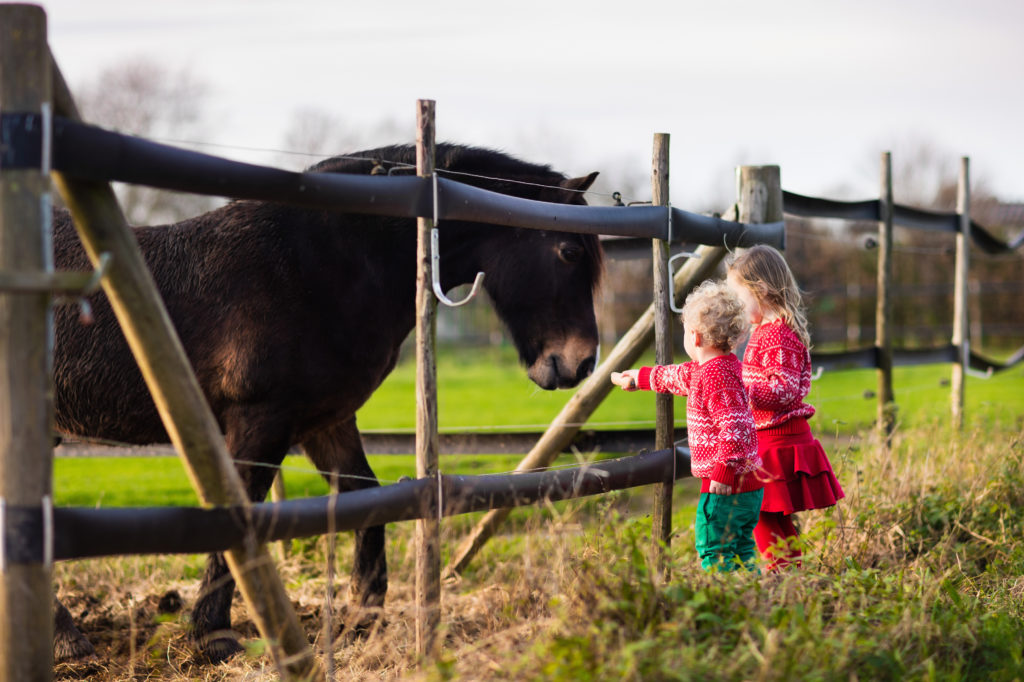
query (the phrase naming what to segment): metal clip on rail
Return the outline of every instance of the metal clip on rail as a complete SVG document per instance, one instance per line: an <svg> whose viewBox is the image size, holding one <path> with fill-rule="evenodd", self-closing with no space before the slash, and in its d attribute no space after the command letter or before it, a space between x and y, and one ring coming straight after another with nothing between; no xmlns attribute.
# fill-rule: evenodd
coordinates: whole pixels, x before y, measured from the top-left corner
<svg viewBox="0 0 1024 682"><path fill-rule="evenodd" d="M450 307L457 307L468 303L477 293L482 283L485 272L477 272L471 290L466 297L458 301L453 301L446 296L441 286L440 279L440 263L438 221L438 195L437 172L432 175L433 183L433 226L431 230L431 261L432 283L433 292L440 302Z"/></svg>
<svg viewBox="0 0 1024 682"><path fill-rule="evenodd" d="M673 263L680 258L700 258L700 254L693 252L686 252L684 251L669 258L667 263L668 273L668 278L670 283L668 292L669 302L669 306L672 311L679 314L683 312L682 308L676 304L674 290L675 273L673 269ZM673 233L672 212L671 204L668 204L668 241L671 247L674 237Z"/></svg>

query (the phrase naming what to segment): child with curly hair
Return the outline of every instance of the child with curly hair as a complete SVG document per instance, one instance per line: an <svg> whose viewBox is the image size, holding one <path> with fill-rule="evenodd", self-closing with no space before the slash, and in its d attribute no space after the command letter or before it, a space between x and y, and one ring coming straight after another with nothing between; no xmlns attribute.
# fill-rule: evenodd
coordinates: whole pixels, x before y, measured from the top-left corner
<svg viewBox="0 0 1024 682"><path fill-rule="evenodd" d="M732 570L741 567L756 571L756 551L753 534L761 507L764 486L757 473L761 466L753 418L741 377L741 363L732 351L748 332L747 314L742 303L723 282L706 281L690 293L683 307L684 347L691 361L679 364L633 369L611 375L612 382L628 391L649 390L687 396L686 410L692 474L702 480L695 525L696 547L704 569Z"/></svg>

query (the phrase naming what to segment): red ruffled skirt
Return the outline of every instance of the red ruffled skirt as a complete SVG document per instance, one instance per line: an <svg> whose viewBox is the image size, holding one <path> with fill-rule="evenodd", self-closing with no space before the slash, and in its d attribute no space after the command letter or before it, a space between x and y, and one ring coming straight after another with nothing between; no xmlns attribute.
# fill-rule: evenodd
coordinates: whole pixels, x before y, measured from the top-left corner
<svg viewBox="0 0 1024 682"><path fill-rule="evenodd" d="M818 440L814 438L805 418L795 417L779 425L757 431L759 454L763 462L761 474L765 481L762 512L782 512L786 514L831 506L844 497L844 493L833 471L827 455Z"/></svg>

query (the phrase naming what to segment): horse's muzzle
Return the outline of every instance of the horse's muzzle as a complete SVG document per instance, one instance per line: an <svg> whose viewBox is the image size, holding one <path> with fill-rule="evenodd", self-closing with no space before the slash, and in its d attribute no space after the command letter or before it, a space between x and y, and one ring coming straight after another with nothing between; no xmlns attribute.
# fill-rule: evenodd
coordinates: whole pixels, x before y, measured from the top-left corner
<svg viewBox="0 0 1024 682"><path fill-rule="evenodd" d="M528 373L529 378L540 387L546 390L562 389L575 387L593 372L596 361L596 355L590 355L576 362L567 362L565 356L559 353L550 353L541 357L529 368Z"/></svg>

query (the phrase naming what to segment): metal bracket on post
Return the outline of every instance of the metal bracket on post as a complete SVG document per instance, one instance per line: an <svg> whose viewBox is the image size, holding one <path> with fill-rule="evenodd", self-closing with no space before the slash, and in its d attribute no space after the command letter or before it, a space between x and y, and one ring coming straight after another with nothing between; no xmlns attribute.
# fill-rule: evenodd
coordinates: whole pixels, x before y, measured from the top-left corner
<svg viewBox="0 0 1024 682"><path fill-rule="evenodd" d="M15 293L34 293L47 292L54 295L57 303L77 303L80 308L80 316L85 323L91 321L92 315L91 307L86 297L98 290L102 279L109 267L112 257L109 252L100 253L98 266L93 272L76 272L58 271L54 272L12 271L0 271L0 291Z"/></svg>
<svg viewBox="0 0 1024 682"><path fill-rule="evenodd" d="M44 495L38 507L10 506L5 498L0 498L0 573L6 573L11 565L21 565L41 562L44 568L51 569L53 564L55 535L54 530L54 514L52 496Z"/></svg>
<svg viewBox="0 0 1024 682"><path fill-rule="evenodd" d="M6 524L7 526L6 509L6 499L0 496L0 573L7 573L7 555L6 551L7 539Z"/></svg>

